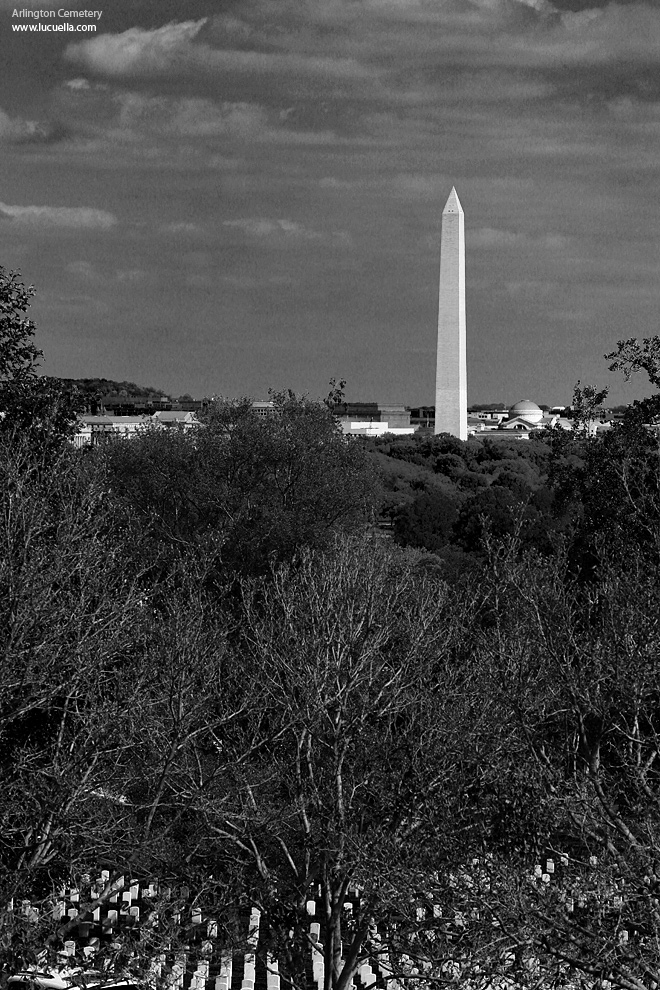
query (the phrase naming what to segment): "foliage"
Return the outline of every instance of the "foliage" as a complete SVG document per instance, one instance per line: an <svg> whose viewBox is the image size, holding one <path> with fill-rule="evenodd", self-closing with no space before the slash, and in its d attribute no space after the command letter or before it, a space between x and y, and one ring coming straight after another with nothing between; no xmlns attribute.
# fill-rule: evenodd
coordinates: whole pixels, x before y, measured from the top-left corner
<svg viewBox="0 0 660 990"><path fill-rule="evenodd" d="M55 914L58 887L106 868L110 881L80 911L91 910L110 897L121 874L146 879L171 876L194 885L201 901L213 893L216 914L231 919L233 902L223 876L210 883L204 862L189 857L195 830L189 804L209 780L200 770L200 759L213 748L224 723L240 714L242 703L231 691L232 673L224 668L224 634L201 601L196 574L153 590L140 567L140 537L131 520L112 500L94 463L71 451L46 459L28 446L0 440L1 485L0 636L0 843L1 963L14 968L34 961L43 950L52 965L65 938L78 924ZM37 912L26 929L24 916L4 908L27 897ZM127 946L107 944L104 950L114 962ZM141 953L159 951L156 929ZM160 933L165 943L173 937L170 928Z"/></svg>
<svg viewBox="0 0 660 990"><path fill-rule="evenodd" d="M16 271L8 271L0 265L0 382L17 381L33 375L35 367L43 352L37 348L32 339L36 331L36 326L26 315L31 299L35 293L34 286L26 286L20 279L20 273Z"/></svg>
<svg viewBox="0 0 660 990"><path fill-rule="evenodd" d="M458 517L458 508L456 503L440 491L432 490L420 495L401 507L393 516L393 532L396 540L403 545L421 547L435 551L451 540L455 523Z"/></svg>
<svg viewBox="0 0 660 990"><path fill-rule="evenodd" d="M169 398L162 390L149 386L142 386L129 381L120 382L103 378L84 378L80 379L61 379L64 386L79 394L84 405L91 407L94 413L104 399L125 399L128 405L132 400L141 400L145 402L162 400ZM191 399L191 396L182 396L181 399Z"/></svg>
<svg viewBox="0 0 660 990"><path fill-rule="evenodd" d="M85 705L93 703L94 686L103 670L128 644L125 627L136 608L134 589L125 586L119 547L102 515L102 489L97 482L80 474L70 462L46 463L29 449L2 441L2 540L4 551L0 568L0 601L3 662L0 716L3 772L2 855L4 895L25 894L30 888L40 893L51 878L69 870L69 843L78 829L75 823L80 797L75 794L84 779L85 743L81 743L82 761L73 774L67 748L72 740L61 735L74 713L68 712L78 695ZM68 773L71 785L64 796L55 784ZM97 732L92 715L86 729L93 735ZM110 699L97 698L103 712ZM66 768L60 766L60 752Z"/></svg>
<svg viewBox="0 0 660 990"><path fill-rule="evenodd" d="M77 390L66 385L56 378L37 377L36 368L43 353L33 342L37 327L26 315L35 291L33 286L26 286L20 279L20 272L8 271L0 265L0 409L2 416L0 420L0 432L11 435L29 433L31 442L48 447L55 445L72 433L77 411L81 406L81 398Z"/></svg>
<svg viewBox="0 0 660 990"><path fill-rule="evenodd" d="M590 425L595 419L609 391L607 387L599 392L593 385L582 385L579 379L574 389L571 416L575 430L589 430Z"/></svg>
<svg viewBox="0 0 660 990"><path fill-rule="evenodd" d="M519 932L519 947L547 968L553 959L567 982L572 972L609 980L621 987L640 988L657 979L660 963L657 947L659 929L655 895L658 854L657 804L659 791L657 662L659 639L657 582L642 570L621 570L616 556L601 564L599 587L587 590L571 581L566 557L540 567L538 561L499 552L493 561L493 585L489 592L497 617L497 639L487 632L481 645L492 666L502 717L516 726L533 801L526 817L537 849L535 862L500 857L494 849L490 891L482 891L481 904L498 918L503 930ZM507 802L517 803L520 787L510 772L500 777L498 785Z"/></svg>
<svg viewBox="0 0 660 990"><path fill-rule="evenodd" d="M343 990L370 952L369 931L375 924L384 929L401 912L400 885L416 883L424 867L466 852L466 835L462 816L465 779L459 764L472 726L484 721L484 710L474 719L473 669L456 664L455 643L461 607L436 577L420 569L418 558L377 541L342 538L326 553L305 551L295 565L278 569L269 580L244 585L244 605L236 647L236 662L256 692L238 744L235 778L207 808L208 830L217 836L221 857L232 846L251 877L251 896L270 935L269 948L295 987L305 987L309 945L306 908L310 890L320 887L327 987ZM348 918L345 908L352 885L361 888L360 902ZM233 808L226 799L227 792L245 795ZM224 746L232 746L231 730Z"/></svg>
<svg viewBox="0 0 660 990"><path fill-rule="evenodd" d="M346 380L342 379L338 380L334 378L329 381L330 391L323 401L327 408L333 411L344 401L345 395Z"/></svg>
<svg viewBox="0 0 660 990"><path fill-rule="evenodd" d="M616 350L605 355L606 360L613 362L609 365L610 371L622 371L626 381L630 381L631 375L642 371L646 372L650 381L656 388L660 389L660 336L645 338L640 342L636 337L618 341Z"/></svg>
<svg viewBox="0 0 660 990"><path fill-rule="evenodd" d="M241 907L252 903L263 911L261 952L276 960L291 990L308 987L310 893L319 890L325 990L347 990L363 964L402 988L459 983L475 988L606 986L642 990L660 983L659 692L660 465L657 435L645 426L658 411L658 396L632 406L620 425L592 439L580 432L546 431L527 444L498 437L463 443L450 436L368 440L343 437L333 415L344 381L320 404L288 391L272 394L272 415L260 419L249 401L210 400L196 429L150 430L134 439L80 452L65 443L77 397L59 381L34 375L33 325L23 317L32 291L4 272L6 324L0 466L0 966L52 963L79 921L58 913L58 887L106 869L108 876L80 907L83 917L114 896L121 875L147 882L157 877L195 890L195 904L218 919L224 948L242 944ZM193 932L178 920L184 895L153 901L137 932L104 943L94 962L148 981L153 957L187 945ZM621 341L614 362L656 377L657 339ZM578 383L575 404L584 423L604 396ZM394 540L372 526L379 495L377 467Z"/></svg>
<svg viewBox="0 0 660 990"><path fill-rule="evenodd" d="M482 546L485 533L500 538L506 535L512 535L520 526L525 505L509 488L501 486L489 488L465 504L457 521L456 532L458 542L467 550L476 551Z"/></svg>
<svg viewBox="0 0 660 990"><path fill-rule="evenodd" d="M378 440L372 447L372 455L381 473L384 491L382 511L392 519L394 538L404 545L423 547L438 553L447 561L453 555L468 551L474 562L483 559L485 533L502 536L517 531L524 545L551 553L557 534L567 531L568 522L565 506L556 496L551 479L564 452L559 450L560 438L549 435L527 444L508 438L473 440L464 443L448 436ZM574 443L562 429L561 434L569 445Z"/></svg>
<svg viewBox="0 0 660 990"><path fill-rule="evenodd" d="M268 570L270 560L289 560L302 545L324 546L336 531L362 525L369 519L376 498L375 479L361 447L343 436L326 406L289 394L274 395L274 415L262 419L252 409L249 400L234 403L218 400L209 404L200 427L192 431L149 431L127 444L110 444L101 455L107 467L109 484L119 498L134 509L152 538L171 551L195 547L210 560L230 571L250 574Z"/></svg>
<svg viewBox="0 0 660 990"><path fill-rule="evenodd" d="M29 442L44 449L58 448L63 441L72 437L77 427L77 413L84 405L83 397L75 388L67 385L60 379L42 376L29 378L24 377L7 384L0 390L4 416L0 424L0 432L8 436L21 437L24 442Z"/></svg>
<svg viewBox="0 0 660 990"><path fill-rule="evenodd" d="M166 397L166 393L159 389L149 386L142 386L129 381L119 381L102 378L84 378L80 379L62 379L68 384L74 385L87 394L97 394L102 395L115 394L130 397L141 397L148 396L156 398ZM180 398L192 398L186 395Z"/></svg>
<svg viewBox="0 0 660 990"><path fill-rule="evenodd" d="M635 451L626 432L583 445L572 497L584 493L581 527L596 526L596 507L627 454L632 459L626 484L648 527L626 526L623 510L592 536L601 561L590 582L579 584L571 575L571 545L540 557L525 550L525 513L547 489L527 490L494 449L479 450L472 463L495 467L485 494L522 512L522 523L495 540L491 528L479 537L485 567L446 584L427 555L364 534L303 544L259 577L206 587L207 561L195 551L202 524L182 508L162 518L179 537L179 557L154 581L149 515L134 512L102 452L61 452L57 460L3 440L1 615L3 662L0 672L0 841L2 903L27 896L42 910L36 923L5 915L3 959L15 967L45 947L54 955L70 928L52 915L54 886L100 868L145 879L164 875L192 885L223 926L226 941L237 938L235 904L239 894L262 908L267 948L296 987L301 986L308 950L306 903L311 888L321 885L327 987L341 990L357 967L380 951L373 931L388 939L389 969L399 980L442 979L448 966L477 985L497 972L531 984L539 967L560 984L566 967L636 990L655 963L652 945L659 931L652 892L657 858L656 678L659 602L649 550L620 557L647 539L654 503L653 476L641 473L651 434L640 429ZM310 422L297 399L290 417L256 422L247 406L213 408L208 437L269 438L261 455ZM198 462L184 459L188 435L175 431L169 462L144 440L157 468L174 464L179 487ZM131 946L138 970L172 933L166 924ZM237 451L231 476L220 460L225 495L235 481L241 496L262 476L243 474ZM535 874L549 858L556 865L550 883ZM530 462L548 464L546 447L530 451ZM123 945L104 949L119 966ZM571 458L571 436L556 457ZM139 441L112 447L125 456ZM211 445L192 448L211 459ZM96 900L111 896L112 879Z"/></svg>
<svg viewBox="0 0 660 990"><path fill-rule="evenodd" d="M616 553L620 554L622 568L641 565L657 566L660 548L660 478L657 437L642 424L637 417L631 416L602 435L589 441L572 445L563 441L556 449L557 460L551 481L557 505L565 515L571 518L571 556L573 568L585 578L591 578L600 561Z"/></svg>

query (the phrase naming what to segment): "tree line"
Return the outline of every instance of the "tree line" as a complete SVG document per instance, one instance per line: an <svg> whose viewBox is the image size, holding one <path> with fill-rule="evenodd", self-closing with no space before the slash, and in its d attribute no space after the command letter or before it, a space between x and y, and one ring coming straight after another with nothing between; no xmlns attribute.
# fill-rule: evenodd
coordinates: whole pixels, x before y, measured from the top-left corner
<svg viewBox="0 0 660 990"><path fill-rule="evenodd" d="M105 869L110 879L83 911L109 898L120 875L188 887L200 908L216 919L225 945L241 944L241 906L252 903L262 911L263 944L292 988L305 988L310 944L306 902L319 890L326 990L345 990L363 960L387 954L386 972L400 984L491 986L499 979L529 986L615 985L623 990L645 990L660 982L660 872L658 729L660 471L657 437L645 427L654 399L601 439L551 433L525 448L477 447L447 438L372 444L342 435L327 404L285 393L274 395L276 415L259 420L246 402L214 401L196 430L148 431L134 439L77 451L67 440L72 405L53 379L42 383L26 311L30 295L16 275L2 274L0 424L0 963L9 971L56 955L78 923L53 911L59 887ZM124 943L101 946L107 965L140 977L156 952L187 934L171 924L177 904L154 904L153 923ZM514 497L497 503L507 526L497 527L484 496L500 490ZM404 528L402 507L415 505L424 540ZM394 539L377 526L385 511L394 515ZM539 515L550 520L541 539L532 535ZM361 897L349 914L344 907L356 885ZM441 498L456 503L454 513L437 511ZM647 341L639 352L648 363L655 352ZM627 340L621 354L634 361L634 344Z"/></svg>

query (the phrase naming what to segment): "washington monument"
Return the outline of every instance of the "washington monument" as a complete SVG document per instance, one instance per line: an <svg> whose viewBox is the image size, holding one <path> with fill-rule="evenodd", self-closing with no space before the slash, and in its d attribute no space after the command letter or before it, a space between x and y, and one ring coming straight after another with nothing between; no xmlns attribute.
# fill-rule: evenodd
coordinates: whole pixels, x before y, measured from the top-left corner
<svg viewBox="0 0 660 990"><path fill-rule="evenodd" d="M464 214L456 191L453 187L442 214L441 250L435 406L435 434L446 432L462 440L467 440L466 318L465 297L465 257Z"/></svg>

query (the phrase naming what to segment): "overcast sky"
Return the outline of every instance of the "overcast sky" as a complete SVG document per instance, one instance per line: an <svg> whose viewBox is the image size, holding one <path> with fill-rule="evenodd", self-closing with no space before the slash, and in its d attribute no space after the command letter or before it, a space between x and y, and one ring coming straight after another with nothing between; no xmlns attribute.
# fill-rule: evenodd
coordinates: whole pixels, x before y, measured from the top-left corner
<svg viewBox="0 0 660 990"><path fill-rule="evenodd" d="M266 396L269 386L325 395L330 377L347 378L349 399L413 404L433 402L441 213L453 184L465 210L467 255L468 401L569 402L575 380L612 387L612 403L651 392L641 377L626 387L602 358L621 337L655 335L660 307L660 2L587 0L101 0L85 9L102 11L101 18L59 16L61 0L0 0L0 264L20 271L39 291L32 308L48 375L126 379L180 393ZM98 25L95 32L17 33L16 24ZM13 15L29 8L43 11L39 19Z"/></svg>

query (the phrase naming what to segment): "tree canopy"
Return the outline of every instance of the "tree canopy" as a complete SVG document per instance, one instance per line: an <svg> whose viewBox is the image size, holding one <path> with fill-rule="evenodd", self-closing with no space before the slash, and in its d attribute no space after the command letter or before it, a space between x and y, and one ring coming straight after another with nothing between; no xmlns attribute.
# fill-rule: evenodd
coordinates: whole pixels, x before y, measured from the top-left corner
<svg viewBox="0 0 660 990"><path fill-rule="evenodd" d="M81 398L77 389L56 378L37 376L38 363L43 354L33 341L37 326L26 315L35 292L34 287L23 284L19 271L8 271L0 265L0 411L2 415L0 422L0 432L30 434L32 443L42 446L57 446L61 440L72 434L76 411L81 405Z"/></svg>
<svg viewBox="0 0 660 990"><path fill-rule="evenodd" d="M66 943L78 964L168 987L183 979L183 958L219 967L233 949L252 952L293 990L307 990L310 969L322 990L346 990L358 976L365 987L498 986L651 990L660 982L659 694L660 475L652 396L603 436L550 430L533 441L462 442L450 437L344 438L332 414L343 382L322 402L276 392L268 416L257 416L250 401L212 400L195 429L155 430L87 450L65 443L66 406L59 427L47 380L33 376L32 326L23 319L30 291L5 274L6 314L16 333L5 338L5 387L27 397L0 436L0 963L10 972L28 964L54 968ZM98 918L129 878L149 905L138 925L123 918L108 935ZM618 354L648 371L655 345L627 341ZM246 912L259 909L262 923L256 943L246 930ZM86 892L69 913L61 896L65 884ZM595 390L580 387L586 405L599 399ZM310 902L320 928L310 931Z"/></svg>
<svg viewBox="0 0 660 990"><path fill-rule="evenodd" d="M362 447L342 435L330 410L322 404L288 394L275 397L272 415L262 419L252 408L250 400L210 402L201 426L189 432L148 430L128 444L111 444L99 451L112 492L138 515L146 533L163 551L171 554L182 548L196 549L210 564L222 560L222 566L246 574L267 571L272 561L286 561L302 546L324 546L335 532L364 526L374 515L377 497L376 478Z"/></svg>
<svg viewBox="0 0 660 990"><path fill-rule="evenodd" d="M14 381L34 375L37 364L43 353L34 343L33 338L37 327L26 315L35 291L33 285L26 286L21 280L20 272L7 270L0 265L0 382Z"/></svg>

